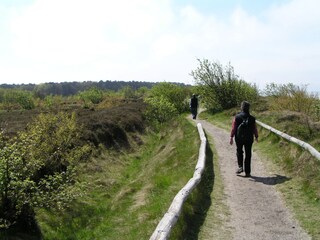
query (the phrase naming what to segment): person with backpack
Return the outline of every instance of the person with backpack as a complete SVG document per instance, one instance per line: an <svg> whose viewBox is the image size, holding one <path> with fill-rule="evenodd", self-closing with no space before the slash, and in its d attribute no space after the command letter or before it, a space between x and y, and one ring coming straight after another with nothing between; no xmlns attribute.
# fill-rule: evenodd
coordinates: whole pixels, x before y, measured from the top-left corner
<svg viewBox="0 0 320 240"><path fill-rule="evenodd" d="M190 109L193 119L196 119L198 106L198 99L196 95L194 94L193 94L190 100Z"/></svg>
<svg viewBox="0 0 320 240"><path fill-rule="evenodd" d="M256 120L254 116L250 115L250 103L246 101L241 102L241 111L234 118L232 123L232 127L230 137L230 145L234 144L233 143L233 139L235 136L236 148L236 153L238 165L238 169L235 174L239 174L245 171L245 176L250 178L251 170L251 164L252 146L255 138L258 143L258 133L256 125ZM244 157L244 153L245 151L245 160ZM244 148L244 152L243 152L243 148Z"/></svg>

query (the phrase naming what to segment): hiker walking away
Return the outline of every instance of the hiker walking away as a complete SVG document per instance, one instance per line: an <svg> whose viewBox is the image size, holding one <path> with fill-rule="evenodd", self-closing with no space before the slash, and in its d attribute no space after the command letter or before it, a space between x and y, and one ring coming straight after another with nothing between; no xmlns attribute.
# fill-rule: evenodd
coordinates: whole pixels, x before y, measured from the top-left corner
<svg viewBox="0 0 320 240"><path fill-rule="evenodd" d="M190 108L193 119L196 119L198 106L198 99L196 95L194 94L193 94L190 100Z"/></svg>
<svg viewBox="0 0 320 240"><path fill-rule="evenodd" d="M256 125L256 121L254 116L250 115L250 103L244 100L241 104L241 112L237 114L233 120L232 124L232 128L230 136L230 145L234 144L233 143L233 137L235 137L236 147L236 153L238 165L238 169L235 173L239 174L245 171L245 176L250 178L251 170L251 165L252 145L255 138L258 143L258 133ZM244 153L245 151L245 160L244 157ZM243 152L243 148L244 148L244 152Z"/></svg>

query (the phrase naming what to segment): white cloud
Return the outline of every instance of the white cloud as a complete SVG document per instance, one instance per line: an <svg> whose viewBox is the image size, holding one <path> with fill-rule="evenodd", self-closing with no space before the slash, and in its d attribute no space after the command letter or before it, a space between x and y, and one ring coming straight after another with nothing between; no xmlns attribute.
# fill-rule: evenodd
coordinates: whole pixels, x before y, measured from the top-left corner
<svg viewBox="0 0 320 240"><path fill-rule="evenodd" d="M188 5L184 7L183 7L180 12L181 19L183 22L183 24L189 27L197 27L204 22L204 16L200 15L202 14L196 10L193 6L189 5Z"/></svg>
<svg viewBox="0 0 320 240"><path fill-rule="evenodd" d="M12 27L15 38L13 46L18 56L28 58L35 60L43 59L49 63L56 63L61 61L67 63L83 63L97 56L111 56L124 55L130 52L133 46L141 42L152 39L154 33L157 32L157 28L165 27L170 18L170 13L161 14L161 10L166 8L166 4L154 4L157 2L144 0L136 1L104 1L98 0L86 1L70 0L66 1L62 0L38 0L12 23Z"/></svg>

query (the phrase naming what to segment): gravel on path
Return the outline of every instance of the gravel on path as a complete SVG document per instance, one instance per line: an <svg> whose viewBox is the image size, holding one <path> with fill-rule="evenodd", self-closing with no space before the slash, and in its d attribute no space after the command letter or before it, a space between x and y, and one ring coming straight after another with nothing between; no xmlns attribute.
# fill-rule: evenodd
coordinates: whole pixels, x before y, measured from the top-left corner
<svg viewBox="0 0 320 240"><path fill-rule="evenodd" d="M252 169L250 178L245 178L243 173L237 176L235 172L237 168L235 143L231 146L229 143L230 135L226 130L217 127L204 120L197 120L195 121L201 123L207 135L213 139L215 148L218 155L220 171L223 179L227 205L231 211L230 222L226 222L232 230L232 239L243 240L301 240L307 240L312 238L301 228L285 204L280 194L274 186L290 179L288 177L267 172L262 161L257 154L253 152L252 159ZM214 206L212 206L208 211L214 211ZM220 234L213 234L216 236ZM209 237L206 239L213 239ZM260 144L255 142L254 144Z"/></svg>

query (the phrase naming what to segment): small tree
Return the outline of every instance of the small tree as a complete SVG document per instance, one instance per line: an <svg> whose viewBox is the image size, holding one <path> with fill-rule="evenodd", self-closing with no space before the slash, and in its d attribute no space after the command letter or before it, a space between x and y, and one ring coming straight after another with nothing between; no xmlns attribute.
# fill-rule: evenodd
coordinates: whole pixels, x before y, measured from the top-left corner
<svg viewBox="0 0 320 240"><path fill-rule="evenodd" d="M243 100L254 101L258 96L258 91L256 85L251 85L240 79L234 72L234 68L230 64L224 67L218 62L211 62L206 59L202 60L198 59L200 66L190 74L194 79L197 85L197 88L207 108L216 111L216 110L227 109L234 107L239 106Z"/></svg>

